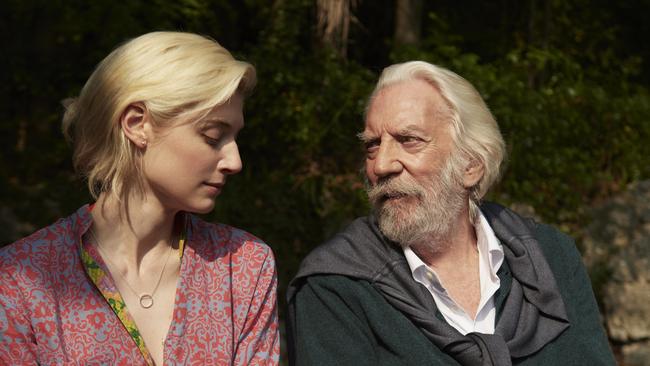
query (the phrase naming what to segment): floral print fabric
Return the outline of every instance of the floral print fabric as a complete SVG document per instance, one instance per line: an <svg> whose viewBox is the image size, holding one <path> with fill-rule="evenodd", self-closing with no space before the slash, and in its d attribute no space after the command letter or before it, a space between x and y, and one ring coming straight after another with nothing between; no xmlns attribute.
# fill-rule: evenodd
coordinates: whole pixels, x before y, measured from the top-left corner
<svg viewBox="0 0 650 366"><path fill-rule="evenodd" d="M111 307L116 316L117 316L133 339L148 365L153 365L155 364L150 354L147 349L143 339L140 334L134 319L129 314L126 305L119 292L114 287L110 286L112 282L108 279L107 272L99 264L96 259L98 256L97 251L91 246L87 246L83 242L80 249L82 264L86 272L102 295Z"/></svg>
<svg viewBox="0 0 650 366"><path fill-rule="evenodd" d="M0 250L0 364L24 364L145 365L149 362L109 304L111 297L105 298L86 273L81 257L80 240L92 223L87 205L73 215ZM164 365L208 365L212 364L257 365L277 365L279 357L279 341L276 300L277 279L272 251L257 238L243 231L222 224L210 224L190 215L172 321L164 346ZM115 288L109 276L103 276L100 287Z"/></svg>

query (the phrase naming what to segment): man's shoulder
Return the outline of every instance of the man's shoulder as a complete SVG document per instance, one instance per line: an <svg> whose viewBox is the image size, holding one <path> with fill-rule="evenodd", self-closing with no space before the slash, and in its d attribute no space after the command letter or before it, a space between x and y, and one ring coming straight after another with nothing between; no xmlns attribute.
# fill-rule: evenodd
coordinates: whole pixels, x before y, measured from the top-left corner
<svg viewBox="0 0 650 366"><path fill-rule="evenodd" d="M365 293L378 292L372 287L368 281L348 276L336 274L317 274L305 278L300 290L309 289L308 291L325 295L326 294L335 295L347 302L364 297Z"/></svg>
<svg viewBox="0 0 650 366"><path fill-rule="evenodd" d="M511 237L518 237L522 240L526 240L532 237L539 247L552 270L557 275L567 275L573 272L578 266L582 265L580 254L577 249L574 240L568 235L562 232L553 226L543 223L538 222L532 218L522 216L515 212L501 205L490 202L486 202L481 205L481 210L487 218L490 225L501 240L507 240Z"/></svg>
<svg viewBox="0 0 650 366"><path fill-rule="evenodd" d="M302 285L298 288L294 297L294 301L302 306L315 301L325 304L333 309L335 308L340 309L344 308L358 314L364 314L370 312L375 312L382 308L385 313L391 307L379 291L371 284L366 280L343 275L331 274L323 274L319 275L314 275L304 278Z"/></svg>
<svg viewBox="0 0 650 366"><path fill-rule="evenodd" d="M305 277L304 284L309 287L321 291L341 293L356 293L368 291L370 289L374 290L368 281L361 279L343 275L335 274L319 274L317 275L313 275L306 278Z"/></svg>
<svg viewBox="0 0 650 366"><path fill-rule="evenodd" d="M373 243L381 241L381 234L375 228L371 217L359 217L353 220L339 231L313 249L305 258L314 257L320 257L329 253L346 252L350 252L357 251L357 248L363 249L369 243Z"/></svg>
<svg viewBox="0 0 650 366"><path fill-rule="evenodd" d="M535 220L534 218L524 216L506 207L496 203L490 202L486 202L481 205L481 210L487 218L490 225L493 229L497 226L505 226L506 230L499 230L499 232L505 232L523 238L532 235L542 248L545 254L565 254L573 257L576 253L576 249L574 241L570 236L562 232L555 227Z"/></svg>
<svg viewBox="0 0 650 366"><path fill-rule="evenodd" d="M388 263L395 260L396 255L403 256L394 243L387 241L382 235L371 217L360 217L353 221L345 228L310 252L303 260L297 276L299 278L319 274L342 275L350 277L369 280Z"/></svg>
<svg viewBox="0 0 650 366"><path fill-rule="evenodd" d="M554 273L565 273L569 275L574 272L577 266L582 266L582 258L573 238L553 226L542 223L537 223L534 232L535 237L547 261L551 267Z"/></svg>
<svg viewBox="0 0 650 366"><path fill-rule="evenodd" d="M573 238L567 234L563 232L554 226L544 223L536 222L534 230L535 237L538 241L546 243L547 245L551 245L554 249L561 250L565 250L568 248L575 248L575 244Z"/></svg>

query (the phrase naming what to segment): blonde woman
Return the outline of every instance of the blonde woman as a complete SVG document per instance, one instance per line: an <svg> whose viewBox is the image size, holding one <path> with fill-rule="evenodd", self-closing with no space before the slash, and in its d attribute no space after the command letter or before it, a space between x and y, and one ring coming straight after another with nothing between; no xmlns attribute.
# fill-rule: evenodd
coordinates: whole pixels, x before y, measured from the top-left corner
<svg viewBox="0 0 650 366"><path fill-rule="evenodd" d="M96 203L81 207L76 213L0 250L0 364L89 364L152 365L175 364L278 364L279 350L276 299L277 279L272 251L260 240L241 230L221 224L208 224L192 214L211 211L229 176L242 170L236 138L244 123L242 111L244 99L256 82L253 66L234 59L228 51L212 40L190 33L156 32L137 37L114 50L98 66L85 85L78 98L67 101L62 130L74 142L74 167L86 178Z"/></svg>

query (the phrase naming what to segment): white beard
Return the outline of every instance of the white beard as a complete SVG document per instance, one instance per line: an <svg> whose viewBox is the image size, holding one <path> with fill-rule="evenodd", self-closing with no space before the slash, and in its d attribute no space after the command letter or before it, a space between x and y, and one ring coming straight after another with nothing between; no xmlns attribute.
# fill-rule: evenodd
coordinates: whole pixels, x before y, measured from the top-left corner
<svg viewBox="0 0 650 366"><path fill-rule="evenodd" d="M426 187L422 185L409 176L395 178L385 181L380 181L375 185L367 188L367 193L374 210L381 232L389 239L405 247L427 241L428 250L435 252L442 248L430 247L442 245L443 240L430 240L435 238L440 239L447 237L452 230L452 226L463 208L468 203L464 188L454 174L454 168L453 159L448 159L446 164L437 176L431 178Z"/></svg>

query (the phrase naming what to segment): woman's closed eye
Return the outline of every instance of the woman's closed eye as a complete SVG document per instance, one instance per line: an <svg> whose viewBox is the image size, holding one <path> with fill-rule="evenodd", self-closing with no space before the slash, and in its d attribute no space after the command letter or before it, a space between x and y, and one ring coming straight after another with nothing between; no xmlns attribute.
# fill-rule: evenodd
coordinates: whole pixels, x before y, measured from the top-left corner
<svg viewBox="0 0 650 366"><path fill-rule="evenodd" d="M217 147L221 144L222 138L221 134L211 133L202 133L203 137L206 143L211 146L216 147Z"/></svg>

